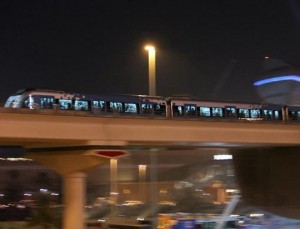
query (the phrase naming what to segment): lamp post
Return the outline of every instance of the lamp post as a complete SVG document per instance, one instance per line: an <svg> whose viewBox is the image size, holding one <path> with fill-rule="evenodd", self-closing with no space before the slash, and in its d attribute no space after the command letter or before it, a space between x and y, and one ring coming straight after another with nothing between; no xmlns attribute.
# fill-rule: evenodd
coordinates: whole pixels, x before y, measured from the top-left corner
<svg viewBox="0 0 300 229"><path fill-rule="evenodd" d="M118 194L117 174L118 160L119 159L110 159L110 200L115 204L117 204Z"/></svg>
<svg viewBox="0 0 300 229"><path fill-rule="evenodd" d="M145 197L145 184L146 168L148 166L144 165L139 165L139 193L140 199L142 202L146 202Z"/></svg>
<svg viewBox="0 0 300 229"><path fill-rule="evenodd" d="M149 95L154 96L156 95L156 65L155 61L156 57L156 52L155 47L151 45L147 45L146 47L145 45L145 50L149 51L148 52L148 58L149 82Z"/></svg>

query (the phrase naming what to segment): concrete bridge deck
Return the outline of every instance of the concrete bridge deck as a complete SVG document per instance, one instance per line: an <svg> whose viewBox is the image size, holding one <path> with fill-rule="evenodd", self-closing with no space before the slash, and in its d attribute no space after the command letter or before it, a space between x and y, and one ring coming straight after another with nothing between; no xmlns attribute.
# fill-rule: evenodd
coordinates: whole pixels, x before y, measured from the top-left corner
<svg viewBox="0 0 300 229"><path fill-rule="evenodd" d="M120 147L149 146L153 147L166 146L178 147L205 146L228 146L271 145L300 145L300 124L296 124L276 122L277 123L269 123L257 121L253 122L245 121L199 120L152 118L148 118L116 116L96 116L72 115L72 113L62 112L27 110L21 113L19 111L7 109L0 109L0 145L21 145L27 148L38 147L76 146L89 145Z"/></svg>

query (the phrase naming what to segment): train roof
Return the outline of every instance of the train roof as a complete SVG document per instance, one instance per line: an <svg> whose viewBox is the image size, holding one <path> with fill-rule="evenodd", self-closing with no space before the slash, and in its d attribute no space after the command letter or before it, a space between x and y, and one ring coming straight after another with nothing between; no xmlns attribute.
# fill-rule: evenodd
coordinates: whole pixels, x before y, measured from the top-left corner
<svg viewBox="0 0 300 229"><path fill-rule="evenodd" d="M59 90L43 89L30 88L27 88L19 90L18 91L12 94L13 95L20 95L26 93L28 93L36 91L42 92L53 93L66 93L66 92Z"/></svg>
<svg viewBox="0 0 300 229"><path fill-rule="evenodd" d="M165 100L165 98L161 96L138 95L136 94L110 94L84 93L72 92L61 90L42 89L34 88L25 88L27 89L22 89L12 94L11 96L34 93L39 94L45 93L46 94L56 94L56 96L62 96L71 95L72 97L89 98L95 98L99 97L104 98L121 98L128 99L132 98L141 99L150 99Z"/></svg>

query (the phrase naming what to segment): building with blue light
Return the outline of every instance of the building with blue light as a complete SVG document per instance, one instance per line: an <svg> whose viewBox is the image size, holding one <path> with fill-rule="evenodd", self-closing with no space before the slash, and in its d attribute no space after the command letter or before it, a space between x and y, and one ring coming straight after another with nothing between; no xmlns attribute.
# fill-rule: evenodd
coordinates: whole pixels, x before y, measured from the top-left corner
<svg viewBox="0 0 300 229"><path fill-rule="evenodd" d="M300 66L293 64L287 63L274 59L266 58L264 62L262 74L260 76L261 80L255 82L254 85L257 91L258 95L262 98L264 102L271 103L290 105L300 105Z"/></svg>

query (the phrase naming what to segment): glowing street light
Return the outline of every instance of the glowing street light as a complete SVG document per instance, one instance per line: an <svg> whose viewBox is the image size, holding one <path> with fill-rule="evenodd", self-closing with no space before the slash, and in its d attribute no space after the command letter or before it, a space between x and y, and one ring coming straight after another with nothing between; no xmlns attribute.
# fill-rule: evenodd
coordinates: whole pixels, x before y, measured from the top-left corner
<svg viewBox="0 0 300 229"><path fill-rule="evenodd" d="M156 66L155 62L156 56L156 52L155 47L151 45L147 45L146 47L145 45L145 50L149 51L148 52L148 56L149 80L149 95L155 96L156 94Z"/></svg>
<svg viewBox="0 0 300 229"><path fill-rule="evenodd" d="M140 165L138 166L139 170L139 178L141 182L145 182L146 168L148 167L145 165Z"/></svg>

